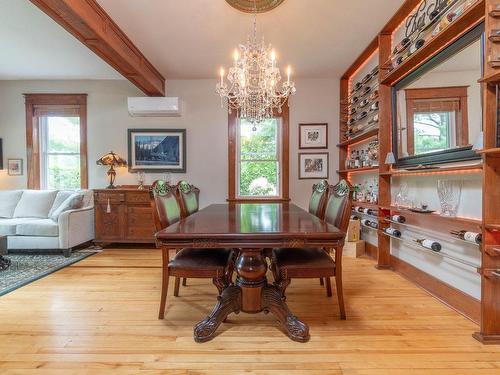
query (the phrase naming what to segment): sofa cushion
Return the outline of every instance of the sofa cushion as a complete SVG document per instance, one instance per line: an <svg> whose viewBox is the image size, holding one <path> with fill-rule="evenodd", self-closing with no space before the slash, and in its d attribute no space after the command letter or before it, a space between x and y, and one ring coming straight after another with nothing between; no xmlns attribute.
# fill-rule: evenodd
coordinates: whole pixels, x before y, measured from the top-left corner
<svg viewBox="0 0 500 375"><path fill-rule="evenodd" d="M25 236L32 236L53 237L57 237L59 234L59 228L57 223L50 219L39 219L33 220L33 219L23 223L19 223L16 227L16 235Z"/></svg>
<svg viewBox="0 0 500 375"><path fill-rule="evenodd" d="M83 205L84 194L82 193L73 193L55 210L52 213L52 214L48 217L54 221L58 221L59 215L64 212L69 210L81 208Z"/></svg>
<svg viewBox="0 0 500 375"><path fill-rule="evenodd" d="M15 209L13 217L16 218L24 217L39 218L48 218L48 214L54 202L57 192L58 191L46 190L25 190L23 193L21 198Z"/></svg>
<svg viewBox="0 0 500 375"><path fill-rule="evenodd" d="M34 220L34 219L25 218L7 219L0 218L0 235L15 235L16 233L16 229L17 225L23 223L28 222Z"/></svg>
<svg viewBox="0 0 500 375"><path fill-rule="evenodd" d="M61 190L62 191L58 191L53 204L49 212L48 217L50 218L55 210L60 207L63 202L75 192L71 191Z"/></svg>
<svg viewBox="0 0 500 375"><path fill-rule="evenodd" d="M12 190L8 191L0 191L0 218L12 218L14 214L15 209L22 195L23 191L21 190Z"/></svg>

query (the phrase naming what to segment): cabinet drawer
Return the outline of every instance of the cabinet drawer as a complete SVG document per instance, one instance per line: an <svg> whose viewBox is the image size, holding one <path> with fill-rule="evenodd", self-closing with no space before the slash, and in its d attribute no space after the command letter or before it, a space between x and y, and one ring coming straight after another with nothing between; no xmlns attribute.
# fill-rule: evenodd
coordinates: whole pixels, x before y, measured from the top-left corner
<svg viewBox="0 0 500 375"><path fill-rule="evenodd" d="M150 204L150 200L149 193L148 191L142 190L143 191L138 191L134 192L134 191L126 193L126 202L129 203Z"/></svg>
<svg viewBox="0 0 500 375"><path fill-rule="evenodd" d="M107 205L108 199L110 203L120 203L125 201L125 194L123 193L109 192L97 192L94 197L96 203L103 203Z"/></svg>

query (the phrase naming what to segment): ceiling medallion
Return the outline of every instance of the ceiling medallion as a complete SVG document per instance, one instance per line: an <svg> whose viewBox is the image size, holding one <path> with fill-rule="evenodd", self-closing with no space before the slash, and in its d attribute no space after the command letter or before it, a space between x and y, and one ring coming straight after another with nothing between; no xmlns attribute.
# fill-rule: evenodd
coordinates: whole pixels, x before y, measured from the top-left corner
<svg viewBox="0 0 500 375"><path fill-rule="evenodd" d="M252 13L255 11L258 13L263 13L271 10L280 5L285 0L255 0L257 1L251 0L226 0L226 2L234 8L238 10L243 12Z"/></svg>
<svg viewBox="0 0 500 375"><path fill-rule="evenodd" d="M257 38L256 7L258 0L254 0L254 11L253 34L249 36L246 44L240 44L233 54L233 64L229 69L226 78L224 68L220 68L220 81L216 86L216 92L221 96L221 106L226 102L229 114L235 109L239 118L245 119L253 124L253 129L257 130L255 125L282 112L282 106L288 102L288 98L296 92L295 85L291 78L291 69L289 65L286 71L286 79L282 80L282 76L278 66L276 53L270 45L266 45L263 38L260 42Z"/></svg>

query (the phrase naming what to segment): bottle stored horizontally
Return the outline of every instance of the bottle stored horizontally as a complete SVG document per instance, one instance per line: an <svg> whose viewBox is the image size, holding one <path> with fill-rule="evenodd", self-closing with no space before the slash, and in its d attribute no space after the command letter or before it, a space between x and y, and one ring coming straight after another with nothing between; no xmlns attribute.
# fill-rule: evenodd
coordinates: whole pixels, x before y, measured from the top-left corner
<svg viewBox="0 0 500 375"><path fill-rule="evenodd" d="M424 247L432 250L436 252L438 252L440 251L442 247L440 243L436 241L427 239L416 239L415 241Z"/></svg>
<svg viewBox="0 0 500 375"><path fill-rule="evenodd" d="M363 219L362 221L361 219L361 223L366 226L376 229L378 228L378 223L373 221L371 221L367 219Z"/></svg>
<svg viewBox="0 0 500 375"><path fill-rule="evenodd" d="M383 230L384 232L391 236L399 238L401 237L401 232L399 230L389 227Z"/></svg>
<svg viewBox="0 0 500 375"><path fill-rule="evenodd" d="M377 214L378 213L374 210L370 208L364 208L362 212L365 214L370 215L376 216Z"/></svg>
<svg viewBox="0 0 500 375"><path fill-rule="evenodd" d="M462 230L458 231L450 231L451 234L465 241L478 244L481 244L482 240L482 235L481 233L473 232Z"/></svg>
<svg viewBox="0 0 500 375"><path fill-rule="evenodd" d="M397 222L400 223L405 223L406 220L404 216L400 215L393 215L391 216L385 217L391 221Z"/></svg>
<svg viewBox="0 0 500 375"><path fill-rule="evenodd" d="M350 218L352 220L359 220L360 218L358 215L352 214Z"/></svg>

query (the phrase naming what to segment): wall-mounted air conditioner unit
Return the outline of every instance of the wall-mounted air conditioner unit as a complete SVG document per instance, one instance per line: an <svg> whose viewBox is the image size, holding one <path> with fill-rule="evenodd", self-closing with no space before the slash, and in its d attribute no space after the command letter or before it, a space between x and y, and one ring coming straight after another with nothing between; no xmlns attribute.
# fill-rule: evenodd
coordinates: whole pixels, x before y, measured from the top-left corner
<svg viewBox="0 0 500 375"><path fill-rule="evenodd" d="M128 110L130 115L134 117L177 117L181 116L181 100L177 97L128 97Z"/></svg>

